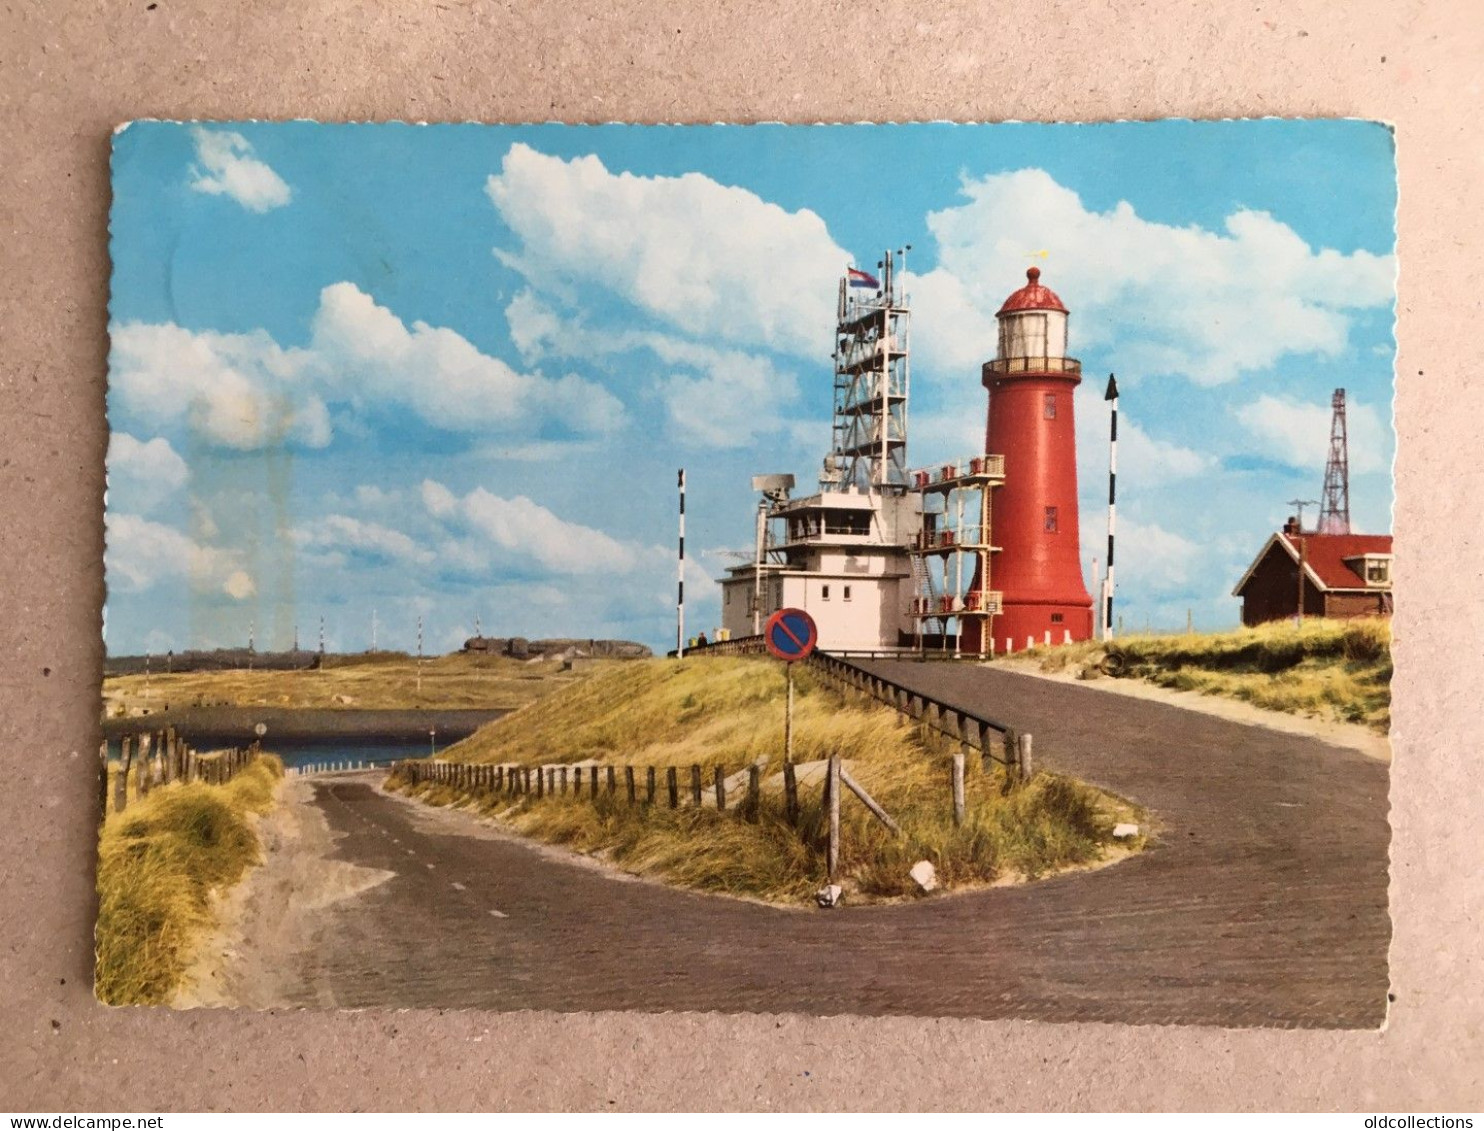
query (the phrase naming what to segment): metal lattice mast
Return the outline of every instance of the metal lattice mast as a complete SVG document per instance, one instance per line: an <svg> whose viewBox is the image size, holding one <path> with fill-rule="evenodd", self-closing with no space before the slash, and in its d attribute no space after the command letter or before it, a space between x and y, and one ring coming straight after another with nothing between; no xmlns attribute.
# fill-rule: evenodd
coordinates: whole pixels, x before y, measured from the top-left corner
<svg viewBox="0 0 1484 1131"><path fill-rule="evenodd" d="M852 486L867 490L905 491L908 483L906 462L907 410L910 377L908 348L909 313L905 296L899 293L895 276L900 262L903 266L908 247L893 253L889 250L878 264L880 278L852 269L840 285L834 359L835 365L832 446L820 480L826 490ZM851 287L874 288L874 293L859 299L853 297Z"/></svg>
<svg viewBox="0 0 1484 1131"><path fill-rule="evenodd" d="M1347 534L1351 533L1349 502L1348 445L1345 389L1334 390L1332 398L1332 423L1319 518L1316 527L1316 532L1322 534Z"/></svg>

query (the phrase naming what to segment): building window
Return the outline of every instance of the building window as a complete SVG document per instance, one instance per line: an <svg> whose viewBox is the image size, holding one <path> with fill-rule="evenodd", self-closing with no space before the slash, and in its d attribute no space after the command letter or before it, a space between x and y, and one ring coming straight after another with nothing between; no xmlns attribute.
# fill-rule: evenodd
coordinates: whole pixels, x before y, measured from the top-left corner
<svg viewBox="0 0 1484 1131"><path fill-rule="evenodd" d="M1058 508L1054 506L1045 506L1044 529L1046 533L1058 533Z"/></svg>
<svg viewBox="0 0 1484 1131"><path fill-rule="evenodd" d="M1056 407L1056 395L1053 393L1044 393L1043 412L1044 419L1051 420L1056 419L1057 412Z"/></svg>
<svg viewBox="0 0 1484 1131"><path fill-rule="evenodd" d="M728 588L724 590L725 604L729 605L731 603L732 593L732 589Z"/></svg>
<svg viewBox="0 0 1484 1131"><path fill-rule="evenodd" d="M823 585L821 591L822 600L830 600L830 585Z"/></svg>
<svg viewBox="0 0 1484 1131"><path fill-rule="evenodd" d="M1051 613L1050 620L1052 624L1062 624L1064 618L1062 613Z"/></svg>
<svg viewBox="0 0 1484 1131"><path fill-rule="evenodd" d="M1366 580L1372 584L1383 584L1389 581L1389 563L1383 560L1369 560L1366 566Z"/></svg>
<svg viewBox="0 0 1484 1131"><path fill-rule="evenodd" d="M847 585L843 587L842 596L843 600L848 601L852 600L852 593L851 586Z"/></svg>

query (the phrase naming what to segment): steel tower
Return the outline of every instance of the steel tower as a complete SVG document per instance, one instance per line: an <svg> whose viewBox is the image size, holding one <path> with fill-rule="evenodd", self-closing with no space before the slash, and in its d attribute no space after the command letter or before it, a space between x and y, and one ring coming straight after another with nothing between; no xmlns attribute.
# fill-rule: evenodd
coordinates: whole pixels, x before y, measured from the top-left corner
<svg viewBox="0 0 1484 1131"><path fill-rule="evenodd" d="M898 294L896 275L898 260L905 271L905 251L887 252L878 264L879 278L853 269L839 283L835 363L832 445L821 476L822 488L904 493L909 484L906 458L909 376L909 312L905 296ZM864 288L866 294L858 299L854 292Z"/></svg>
<svg viewBox="0 0 1484 1131"><path fill-rule="evenodd" d="M1349 502L1348 465L1348 445L1345 389L1335 389L1332 396L1332 423L1321 505L1315 533L1324 534L1351 534Z"/></svg>

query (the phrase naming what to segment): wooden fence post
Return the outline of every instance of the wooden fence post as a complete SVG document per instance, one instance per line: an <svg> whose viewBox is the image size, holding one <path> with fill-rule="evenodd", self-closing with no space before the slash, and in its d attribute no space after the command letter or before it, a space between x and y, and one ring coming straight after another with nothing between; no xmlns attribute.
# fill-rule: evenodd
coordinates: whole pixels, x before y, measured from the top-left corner
<svg viewBox="0 0 1484 1131"><path fill-rule="evenodd" d="M559 769L559 789L561 794L566 795L568 790L569 779L568 781L569 770L568 766L562 765Z"/></svg>
<svg viewBox="0 0 1484 1131"><path fill-rule="evenodd" d="M149 735L141 734L137 739L138 749L135 760L136 764L136 792L141 800L148 795L151 783L149 769Z"/></svg>
<svg viewBox="0 0 1484 1131"><path fill-rule="evenodd" d="M131 772L135 746L135 742L132 736L126 736L121 739L120 746L120 768L115 787L116 804L115 808L116 812L123 812L127 806L129 779Z"/></svg>
<svg viewBox="0 0 1484 1131"><path fill-rule="evenodd" d="M616 768L610 765L606 769L606 773L607 793L611 796L616 793Z"/></svg>
<svg viewBox="0 0 1484 1131"><path fill-rule="evenodd" d="M670 765L667 769L667 781L669 806L672 810L679 807L678 771L676 767Z"/></svg>
<svg viewBox="0 0 1484 1131"><path fill-rule="evenodd" d="M536 778L537 787L536 792L537 799L544 799L545 795L545 782L546 776L545 771L545 767L537 767Z"/></svg>
<svg viewBox="0 0 1484 1131"><path fill-rule="evenodd" d="M691 782L691 791L693 806L699 808L702 803L702 781L701 768L699 764L692 764L690 772Z"/></svg>
<svg viewBox="0 0 1484 1131"><path fill-rule="evenodd" d="M836 753L830 756L828 764L827 788L828 794L828 816L829 824L827 860L827 882L833 884L837 876L840 841L840 755Z"/></svg>
<svg viewBox="0 0 1484 1131"><path fill-rule="evenodd" d="M714 789L718 812L726 812L726 799L725 772L723 766L719 764L714 767Z"/></svg>
<svg viewBox="0 0 1484 1131"><path fill-rule="evenodd" d="M785 794L785 809L787 819L791 825L798 825L800 814L796 769L795 763L791 761L784 761L783 774Z"/></svg>
<svg viewBox="0 0 1484 1131"><path fill-rule="evenodd" d="M962 826L965 819L965 756L963 750L959 749L952 754L952 795L954 818L955 826Z"/></svg>
<svg viewBox="0 0 1484 1131"><path fill-rule="evenodd" d="M649 766L646 770L646 804L653 805L656 797L657 789L657 771L655 766Z"/></svg>
<svg viewBox="0 0 1484 1131"><path fill-rule="evenodd" d="M1032 747L1032 735L1027 733L1019 736L1018 753L1018 762L1019 774L1022 782L1028 782L1034 775Z"/></svg>
<svg viewBox="0 0 1484 1131"><path fill-rule="evenodd" d="M746 812L748 820L756 823L760 818L760 767L755 761L748 769Z"/></svg>
<svg viewBox="0 0 1484 1131"><path fill-rule="evenodd" d="M108 811L109 755L108 741L104 740L100 745L100 820L106 819Z"/></svg>
<svg viewBox="0 0 1484 1131"><path fill-rule="evenodd" d="M636 784L634 768L632 765L625 765L625 781L628 805L633 806L636 802Z"/></svg>

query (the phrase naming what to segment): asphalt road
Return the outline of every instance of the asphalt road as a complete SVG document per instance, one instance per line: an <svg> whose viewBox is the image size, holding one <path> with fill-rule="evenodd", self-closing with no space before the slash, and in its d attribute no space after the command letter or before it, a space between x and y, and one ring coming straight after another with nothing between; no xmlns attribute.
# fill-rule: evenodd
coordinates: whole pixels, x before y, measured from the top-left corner
<svg viewBox="0 0 1484 1131"><path fill-rule="evenodd" d="M1016 887L877 908L786 911L629 881L487 831L460 813L437 813L377 793L370 779L327 779L315 785L315 799L337 836L334 857L396 874L371 890L326 907L294 956L289 1004L458 1008L899 1014L1253 1026L1378 1027L1384 1019L1387 988L1387 767L1352 750L1160 704L991 669L882 662L873 667L951 702L1012 720L1035 735L1038 766L1068 771L1131 798L1157 813L1160 836L1143 854L1109 868Z"/></svg>

